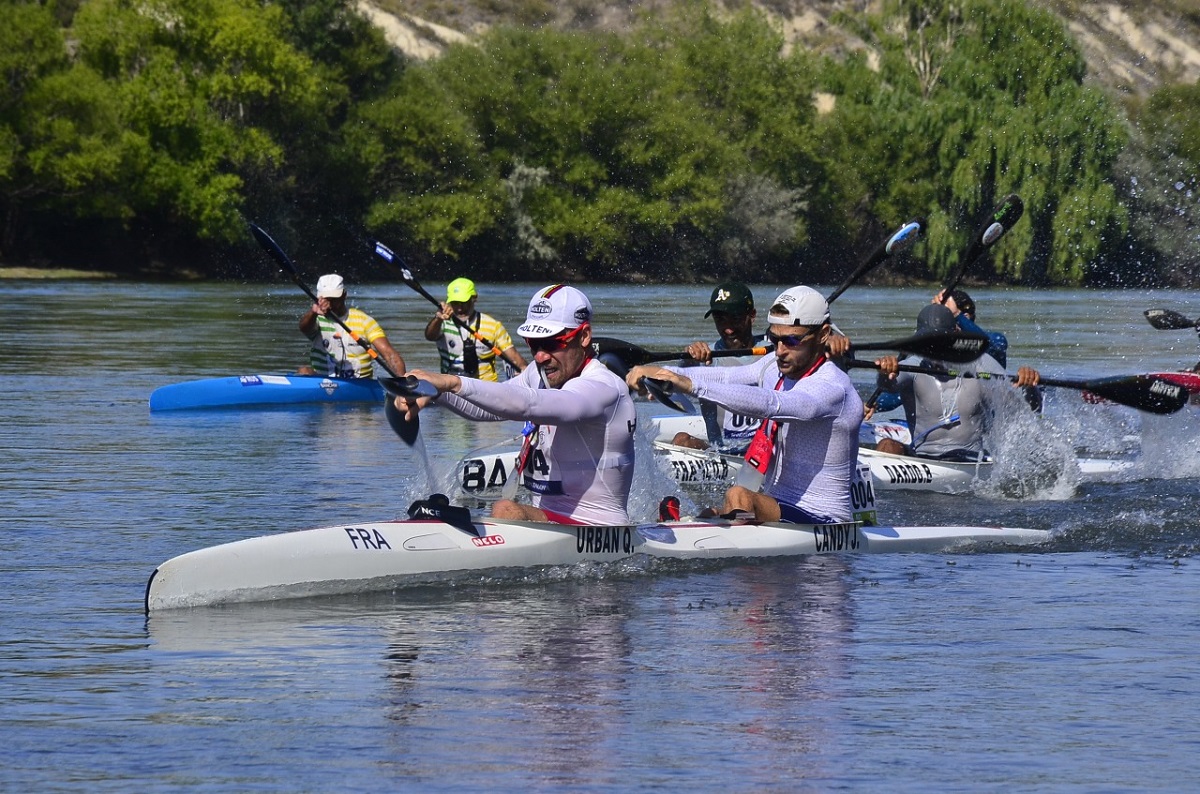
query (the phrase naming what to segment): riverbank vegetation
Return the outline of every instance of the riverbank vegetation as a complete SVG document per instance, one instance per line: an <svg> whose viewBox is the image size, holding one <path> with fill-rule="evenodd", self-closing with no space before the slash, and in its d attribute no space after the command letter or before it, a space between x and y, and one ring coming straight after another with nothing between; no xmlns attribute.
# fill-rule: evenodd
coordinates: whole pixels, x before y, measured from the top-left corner
<svg viewBox="0 0 1200 794"><path fill-rule="evenodd" d="M1194 188L1200 159L1197 86L1167 86L1143 102L1121 103L1086 83L1084 56L1059 18L1019 0L885 1L877 13L844 17L871 50L837 57L786 47L782 34L755 10L719 16L703 3L685 4L621 34L501 26L428 62L407 61L346 0L79 0L59 3L3 2L0 12L0 263L90 267L137 275L267 278L272 270L246 231L250 219L269 229L308 270L387 277L371 260L371 240L382 240L418 267L497 280L704 280L732 274L756 281L835 282L882 237L912 217L928 219L927 241L888 269L898 277L936 280L953 269L972 232L1000 197L1015 191L1025 200L1026 214L971 277L1027 285L1195 284L1198 278Z"/></svg>

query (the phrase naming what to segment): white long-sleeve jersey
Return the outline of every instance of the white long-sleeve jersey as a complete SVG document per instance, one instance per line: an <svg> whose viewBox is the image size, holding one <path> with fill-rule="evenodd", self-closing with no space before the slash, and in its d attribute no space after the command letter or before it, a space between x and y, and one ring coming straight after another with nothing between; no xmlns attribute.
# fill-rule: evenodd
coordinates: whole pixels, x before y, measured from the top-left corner
<svg viewBox="0 0 1200 794"><path fill-rule="evenodd" d="M541 388L537 365L531 365L514 379L499 383L463 378L459 394L442 394L437 403L467 418L484 421L517 420L538 424L536 444L525 471L524 484L533 492L533 506L588 524L620 525L629 523L627 505L633 477L636 410L625 382L594 359L588 361L580 373L558 389Z"/></svg>
<svg viewBox="0 0 1200 794"><path fill-rule="evenodd" d="M794 505L812 515L827 516L837 521L851 521L851 481L857 460L858 434L863 415L863 403L847 374L827 359L812 373L798 380L786 379L775 389L781 377L775 356L769 355L741 367L668 368L692 379L695 395L739 414L773 420L779 423L774 453L764 478L763 492L782 503Z"/></svg>

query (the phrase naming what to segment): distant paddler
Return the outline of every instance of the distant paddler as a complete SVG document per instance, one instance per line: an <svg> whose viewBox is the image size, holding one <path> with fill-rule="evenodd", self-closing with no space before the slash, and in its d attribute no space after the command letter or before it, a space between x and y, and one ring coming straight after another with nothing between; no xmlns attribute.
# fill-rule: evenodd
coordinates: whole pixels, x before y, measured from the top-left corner
<svg viewBox="0 0 1200 794"><path fill-rule="evenodd" d="M299 320L299 329L311 342L310 366L298 368L298 374L307 375L313 374L344 378L374 378L372 350L380 357L392 375L399 376L405 374L405 362L397 350L392 346L383 330L375 320L360 309L347 306L344 278L336 274L325 274L318 280L315 295L317 300Z"/></svg>
<svg viewBox="0 0 1200 794"><path fill-rule="evenodd" d="M857 459L858 437L864 406L848 375L827 357L827 345L832 332L827 300L810 287L798 285L778 295L768 313L767 343L773 353L745 366L692 368L639 366L627 373L626 382L635 389L643 376L671 382L674 389L718 405L730 411L762 420L749 446L742 472L757 472L762 484L741 479L726 492L721 514L737 517L739 510L761 521L787 521L795 523L834 523L852 520L851 484Z"/></svg>
<svg viewBox="0 0 1200 794"><path fill-rule="evenodd" d="M906 445L892 439L881 439L876 447L880 452L928 457L948 461L977 461L987 455L983 439L994 408L988 404L990 388L983 383L982 374L1004 379L1006 370L993 358L985 353L975 362L963 365L952 375L937 372L948 368L946 363L918 356L909 357L902 362L893 355L875 360L879 369L878 386L886 392L899 393L913 441ZM952 311L939 302L926 305L917 316L917 333L951 332L956 329L956 319ZM1037 370L1022 365L1013 384L1020 387L1035 387L1041 378ZM927 369L929 373L901 371L900 364Z"/></svg>
<svg viewBox="0 0 1200 794"><path fill-rule="evenodd" d="M526 361L514 347L512 339L502 323L490 315L477 310L478 293L474 282L466 278L456 278L447 285L447 297L425 328L424 335L427 340L437 343L442 373L463 375L489 381L498 381L497 358L502 357L519 373L526 368Z"/></svg>
<svg viewBox="0 0 1200 794"><path fill-rule="evenodd" d="M591 323L593 315L591 303L583 292L570 286L554 285L538 290L529 302L526 319L517 332L528 343L534 363L513 379L498 383L415 369L412 374L436 388L438 397L409 400L397 399L395 407L411 415L431 401L469 419L481 421L517 420L531 423L515 472L509 475L514 485L518 477L532 494L532 504L518 503L507 494L492 506L493 517L575 524L622 525L629 523L627 508L634 469L635 405L623 381L593 357Z"/></svg>

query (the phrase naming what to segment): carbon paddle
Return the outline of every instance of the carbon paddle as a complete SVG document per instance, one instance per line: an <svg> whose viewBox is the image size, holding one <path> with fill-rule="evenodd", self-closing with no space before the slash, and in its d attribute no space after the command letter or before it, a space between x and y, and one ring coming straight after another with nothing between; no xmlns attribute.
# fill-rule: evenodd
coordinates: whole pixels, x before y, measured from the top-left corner
<svg viewBox="0 0 1200 794"><path fill-rule="evenodd" d="M1039 378L1039 385L1074 389L1095 395L1110 401L1155 414L1169 414L1177 412L1188 402L1188 392L1184 387L1153 376L1143 375L1130 375L1087 380L1074 380ZM954 377L976 378L981 380L1004 379L1016 382L1018 376L983 372L962 372L946 369L933 369L910 365L899 365L899 370L913 373ZM847 361L849 367L880 369L874 362Z"/></svg>
<svg viewBox="0 0 1200 794"><path fill-rule="evenodd" d="M918 241L925 227L925 220L918 219L907 222L880 244L827 298L827 303L831 303L847 289L886 259L905 251ZM674 352L651 351L623 340L606 337L593 337L592 346L597 357L607 357L619 361L626 369L654 362L684 360L691 358L686 353ZM712 351L712 357L738 357L752 355L762 355L770 351L768 347Z"/></svg>
<svg viewBox="0 0 1200 794"><path fill-rule="evenodd" d="M670 381L647 377L642 377L637 380L652 397L673 410L683 413L690 413L694 412L694 407L686 396L676 392L674 384Z"/></svg>
<svg viewBox="0 0 1200 794"><path fill-rule="evenodd" d="M407 266L397 256L391 249L379 242L375 242L375 253L395 269L401 277L405 284L424 297L440 310L442 304L420 284ZM485 338L477 331L462 322L457 316L452 314L451 319L460 331L465 331L477 340L482 342L489 347L495 356L502 357L502 350L491 341Z"/></svg>
<svg viewBox="0 0 1200 794"><path fill-rule="evenodd" d="M605 337L592 337L591 347L598 358L603 355L615 357L628 368L655 362L685 360L690 358L686 352L668 351L650 351L635 344L620 339ZM765 347L743 349L712 351L711 356L716 357L763 355L770 350Z"/></svg>
<svg viewBox="0 0 1200 794"><path fill-rule="evenodd" d="M319 299L304 282L297 269L283 250L261 227L251 223L250 228L253 235L260 244L315 304L319 303ZM345 324L341 319L330 315L323 315L341 327L352 339L366 350L371 359L375 362L393 378L399 377L378 354L370 342L362 338Z"/></svg>
<svg viewBox="0 0 1200 794"><path fill-rule="evenodd" d="M420 397L436 397L438 393L437 389L427 381L420 380L411 374L400 378L382 378L378 379L390 398L385 401L385 415L389 424L395 433L410 447L416 442L419 423L415 414L411 421L406 419L404 413L395 407L393 397L412 399Z"/></svg>
<svg viewBox="0 0 1200 794"><path fill-rule="evenodd" d="M968 363L977 359L985 353L989 346L989 339L983 334L955 330L944 332L923 332L907 338L881 342L857 344L852 345L851 352L859 350L896 350L925 358L954 363Z"/></svg>
<svg viewBox="0 0 1200 794"><path fill-rule="evenodd" d="M1200 332L1200 321L1190 319L1178 312L1168 309L1147 309L1144 314L1148 322L1157 330L1184 330L1196 329Z"/></svg>
<svg viewBox="0 0 1200 794"><path fill-rule="evenodd" d="M942 304L946 302L951 291L958 286L966 271L971 265L1000 240L1003 236L1023 215L1024 207L1022 199L1017 194L1009 194L994 209L983 225L976 232L965 254L943 289Z"/></svg>
<svg viewBox="0 0 1200 794"><path fill-rule="evenodd" d="M851 350L895 350L954 363L966 363L977 359L986 352L989 343L986 336L961 331L922 333L903 339L853 345ZM685 352L649 351L634 344L618 339L596 336L592 341L592 347L597 356L606 355L615 357L628 368L655 362L679 360L689 358ZM713 351L713 357L763 355L770 352L770 348L758 347L745 349Z"/></svg>
<svg viewBox="0 0 1200 794"><path fill-rule="evenodd" d="M922 219L916 219L908 222L882 242L826 299L826 303L832 303L847 289L885 260L908 249L918 241L927 223Z"/></svg>
<svg viewBox="0 0 1200 794"><path fill-rule="evenodd" d="M969 267L989 249L994 246L1023 214L1024 207L1022 199L1014 193L1002 200L975 233L958 266L943 287L941 303L945 304L949 298L951 291L957 287ZM870 396L865 404L868 409L874 408L882 392L878 387Z"/></svg>
<svg viewBox="0 0 1200 794"><path fill-rule="evenodd" d="M400 378L382 378L378 379L383 388L392 396L405 398L434 397L438 396L438 390L427 381L423 381L412 375L407 375Z"/></svg>

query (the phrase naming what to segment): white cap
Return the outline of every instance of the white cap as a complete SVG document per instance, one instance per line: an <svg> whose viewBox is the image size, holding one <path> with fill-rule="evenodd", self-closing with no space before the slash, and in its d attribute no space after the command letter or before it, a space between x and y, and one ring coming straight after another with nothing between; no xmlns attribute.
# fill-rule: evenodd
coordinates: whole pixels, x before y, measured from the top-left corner
<svg viewBox="0 0 1200 794"><path fill-rule="evenodd" d="M318 298L338 298L343 297L345 293L344 280L340 275L334 274L328 274L323 276L317 281L316 292Z"/></svg>
<svg viewBox="0 0 1200 794"><path fill-rule="evenodd" d="M773 324L808 326L822 325L830 320L828 304L819 293L807 286L798 286L786 290L777 297L769 312L768 321Z"/></svg>
<svg viewBox="0 0 1200 794"><path fill-rule="evenodd" d="M526 338L544 338L554 336L566 330L577 328L591 320L593 307L587 297L578 289L563 285L551 285L535 293L528 306L526 322L517 329L520 336Z"/></svg>

